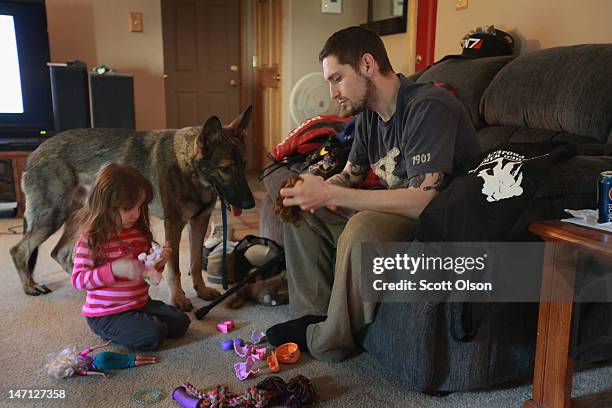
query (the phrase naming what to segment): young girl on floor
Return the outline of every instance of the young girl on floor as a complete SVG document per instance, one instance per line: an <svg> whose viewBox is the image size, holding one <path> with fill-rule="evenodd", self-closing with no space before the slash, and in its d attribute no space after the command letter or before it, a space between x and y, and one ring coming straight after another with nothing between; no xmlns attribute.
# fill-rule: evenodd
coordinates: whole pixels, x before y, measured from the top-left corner
<svg viewBox="0 0 612 408"><path fill-rule="evenodd" d="M126 165L108 164L98 172L90 193L87 204L77 216L81 226L73 260L72 284L75 289L88 291L82 311L92 331L102 338L135 350L155 350L163 339L183 336L190 323L189 317L179 309L150 298L148 294L149 287L145 282L146 272L145 265L137 259L139 254L150 250L153 240L149 224L148 205L154 196L151 183L134 168ZM154 267L161 273L170 254L170 246L168 242L163 248L160 260Z"/></svg>

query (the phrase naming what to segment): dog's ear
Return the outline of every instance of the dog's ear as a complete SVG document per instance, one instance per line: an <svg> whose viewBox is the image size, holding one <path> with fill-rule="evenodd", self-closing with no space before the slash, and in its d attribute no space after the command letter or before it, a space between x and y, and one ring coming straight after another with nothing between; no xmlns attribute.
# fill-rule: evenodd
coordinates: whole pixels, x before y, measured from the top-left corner
<svg viewBox="0 0 612 408"><path fill-rule="evenodd" d="M205 150L206 145L214 144L220 142L222 137L222 126L220 121L217 116L211 116L206 122L203 126L202 130L197 139L196 145L200 153L203 153L206 149ZM194 152L197 154L199 152Z"/></svg>
<svg viewBox="0 0 612 408"><path fill-rule="evenodd" d="M252 105L250 105L243 113L232 121L228 126L230 128L235 129L240 136L247 135L245 131L249 124L252 114Z"/></svg>

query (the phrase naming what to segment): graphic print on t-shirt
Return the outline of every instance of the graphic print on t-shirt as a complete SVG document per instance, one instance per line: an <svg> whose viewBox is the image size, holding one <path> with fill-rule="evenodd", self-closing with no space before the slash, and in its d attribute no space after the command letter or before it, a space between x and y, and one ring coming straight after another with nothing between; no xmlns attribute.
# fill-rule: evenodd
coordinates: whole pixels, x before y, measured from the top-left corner
<svg viewBox="0 0 612 408"><path fill-rule="evenodd" d="M483 179L482 193L486 196L488 202L498 201L523 194L523 189L521 185L523 179L523 175L521 169L524 162L525 156L511 151L498 150L491 153L483 160L477 168L470 171L469 173L477 173L477 176Z"/></svg>
<svg viewBox="0 0 612 408"><path fill-rule="evenodd" d="M395 147L387 153L387 154L372 165L372 168L381 181L383 181L390 189L407 187L408 183L408 180L400 178L393 174L396 168L400 152L399 148Z"/></svg>

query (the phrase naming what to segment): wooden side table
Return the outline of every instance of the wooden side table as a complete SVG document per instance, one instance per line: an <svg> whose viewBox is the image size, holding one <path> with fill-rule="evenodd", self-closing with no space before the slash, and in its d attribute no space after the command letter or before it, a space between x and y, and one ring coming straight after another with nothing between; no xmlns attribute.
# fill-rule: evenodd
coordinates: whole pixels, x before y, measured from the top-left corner
<svg viewBox="0 0 612 408"><path fill-rule="evenodd" d="M25 208L25 198L21 189L21 178L26 165L27 159L31 151L0 151L0 160L10 160L12 169L14 186L17 205L16 218L22 218Z"/></svg>
<svg viewBox="0 0 612 408"><path fill-rule="evenodd" d="M573 301L540 301L532 398L525 402L522 408L571 408L572 404L571 391L574 362L569 353L573 307ZM600 230L592 229L558 221L544 221L531 224L529 230L538 235L545 241L545 250L541 294L541 299L571 299L574 295L577 257L578 252L612 260L612 234ZM573 244L569 252L566 245L562 251L556 243Z"/></svg>

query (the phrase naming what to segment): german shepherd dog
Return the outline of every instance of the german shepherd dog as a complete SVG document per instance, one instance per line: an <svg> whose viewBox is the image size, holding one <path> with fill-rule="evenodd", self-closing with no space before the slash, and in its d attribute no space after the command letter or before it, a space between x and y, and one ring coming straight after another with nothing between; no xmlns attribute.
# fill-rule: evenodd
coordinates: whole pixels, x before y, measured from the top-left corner
<svg viewBox="0 0 612 408"><path fill-rule="evenodd" d="M252 111L250 106L243 114L223 128L217 116L210 117L202 127L140 132L115 129L81 129L62 132L44 143L30 155L21 181L26 200L24 237L10 251L25 293L33 296L49 293L51 289L34 281L33 274L39 246L65 223L63 234L51 255L69 274L72 269L72 255L75 238L74 211L83 206L96 173L103 165L111 162L130 165L136 168L152 182L155 197L149 207L150 214L164 220L165 238L172 245L172 256L167 265L166 280L170 289L171 303L188 312L193 307L180 286L179 245L183 228L188 223L190 246L190 271L197 294L202 299L213 300L220 292L205 286L201 270L202 247L211 213L219 196L228 203L234 216L240 215L241 210L254 207L254 198L245 178L244 139Z"/></svg>

